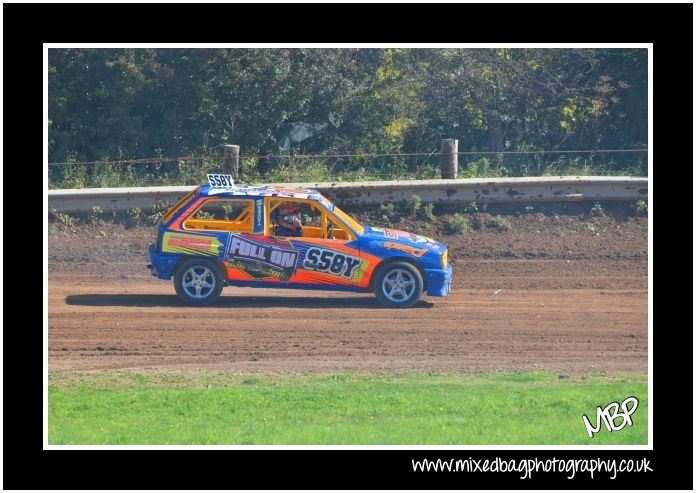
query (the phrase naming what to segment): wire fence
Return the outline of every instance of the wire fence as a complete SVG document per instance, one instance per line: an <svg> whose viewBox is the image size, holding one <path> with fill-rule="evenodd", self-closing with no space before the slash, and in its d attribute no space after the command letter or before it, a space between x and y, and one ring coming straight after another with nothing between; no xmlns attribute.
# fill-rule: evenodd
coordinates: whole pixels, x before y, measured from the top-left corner
<svg viewBox="0 0 696 493"><path fill-rule="evenodd" d="M245 183L261 183L435 179L440 178L442 154L439 150L425 153L337 154L313 155L252 155L240 156L238 181ZM481 152L473 151L458 152L458 178L522 176L581 175L616 175L647 176L648 149L609 149L605 150L570 150ZM62 162L48 163L49 188L121 187L126 186L194 185L204 182L206 173L223 172L222 155L159 157L140 159Z"/></svg>

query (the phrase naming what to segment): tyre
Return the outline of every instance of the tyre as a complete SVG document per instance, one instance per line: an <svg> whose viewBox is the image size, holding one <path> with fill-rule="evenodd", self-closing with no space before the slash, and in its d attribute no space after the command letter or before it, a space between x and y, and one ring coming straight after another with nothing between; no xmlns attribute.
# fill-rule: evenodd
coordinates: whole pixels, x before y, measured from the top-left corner
<svg viewBox="0 0 696 493"><path fill-rule="evenodd" d="M181 264L176 272L174 280L176 293L181 300L190 305L199 306L204 306L212 304L219 298L223 285L223 281L218 266L210 260L196 258L185 261Z"/></svg>
<svg viewBox="0 0 696 493"><path fill-rule="evenodd" d="M413 265L407 262L399 261L387 264L378 270L374 281L373 288L376 296L380 303L387 307L398 308L403 308L412 306L421 296L423 289L423 279L418 269Z"/></svg>

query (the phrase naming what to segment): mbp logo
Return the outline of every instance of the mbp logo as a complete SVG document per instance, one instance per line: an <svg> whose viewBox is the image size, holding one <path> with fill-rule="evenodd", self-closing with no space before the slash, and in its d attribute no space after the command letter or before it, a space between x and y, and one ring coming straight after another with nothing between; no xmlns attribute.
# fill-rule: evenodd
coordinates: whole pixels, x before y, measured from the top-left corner
<svg viewBox="0 0 696 493"><path fill-rule="evenodd" d="M587 416L583 415L583 421L590 438L600 431L602 422L604 422L607 429L611 432L620 430L627 426L632 426L632 421L631 416L637 409L639 402L636 397L630 396L623 401L620 406L618 402L612 402L603 409L599 406L597 407L596 418L596 428L591 424ZM619 425L615 424L618 418L622 419ZM619 412L619 408L622 409L623 412Z"/></svg>

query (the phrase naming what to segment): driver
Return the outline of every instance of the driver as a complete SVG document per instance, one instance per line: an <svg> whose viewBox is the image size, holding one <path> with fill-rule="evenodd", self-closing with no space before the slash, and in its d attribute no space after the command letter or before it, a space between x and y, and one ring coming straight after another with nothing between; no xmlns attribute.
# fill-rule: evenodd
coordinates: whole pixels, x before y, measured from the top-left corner
<svg viewBox="0 0 696 493"><path fill-rule="evenodd" d="M303 235L301 218L299 213L300 209L298 205L290 203L280 205L276 219L275 234L278 236L283 236L300 237Z"/></svg>

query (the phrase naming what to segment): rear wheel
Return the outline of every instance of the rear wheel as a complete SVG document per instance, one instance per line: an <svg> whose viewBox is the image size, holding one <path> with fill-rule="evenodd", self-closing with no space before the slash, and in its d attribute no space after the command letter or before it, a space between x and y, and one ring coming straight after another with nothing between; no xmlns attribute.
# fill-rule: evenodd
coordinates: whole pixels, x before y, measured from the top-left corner
<svg viewBox="0 0 696 493"><path fill-rule="evenodd" d="M181 264L177 270L174 280L176 292L180 299L189 305L200 306L204 306L212 304L219 298L223 285L223 281L218 266L212 261L205 259L190 259Z"/></svg>
<svg viewBox="0 0 696 493"><path fill-rule="evenodd" d="M423 291L423 279L418 269L410 263L399 261L390 263L381 268L376 275L374 283L374 291L377 298L384 306L396 308L409 307L416 303Z"/></svg>

